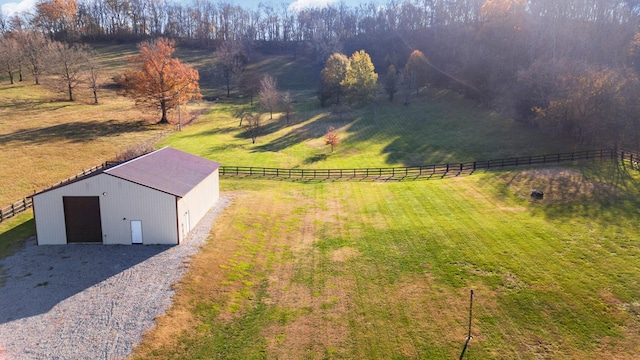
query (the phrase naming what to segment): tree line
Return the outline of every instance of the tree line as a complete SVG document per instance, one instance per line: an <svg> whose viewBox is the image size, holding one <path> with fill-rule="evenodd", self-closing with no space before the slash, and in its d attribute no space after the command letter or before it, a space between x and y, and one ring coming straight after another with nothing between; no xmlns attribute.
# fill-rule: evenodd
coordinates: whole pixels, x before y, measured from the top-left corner
<svg viewBox="0 0 640 360"><path fill-rule="evenodd" d="M88 46L83 44L62 42L51 40L46 36L36 31L13 32L10 36L0 36L0 68L9 80L10 84L23 81L27 74L31 76L36 85L42 84L50 89L66 94L69 101L75 101L74 92L78 86L83 86L92 91L94 103L98 103L98 93L104 81L101 68L92 49Z"/></svg>
<svg viewBox="0 0 640 360"><path fill-rule="evenodd" d="M246 9L227 2L197 1L190 4L153 0L40 0L32 13L0 17L0 31L6 39L31 29L53 40L72 42L105 40L138 41L161 37L170 38L185 46L209 46L221 55L229 54L221 73L227 74L227 91L243 80L237 67L250 60L252 51L287 53L294 57L301 54L316 60L319 72L333 53L353 53L364 48L375 65L384 71L379 82L391 99L399 93L407 104L412 94L427 86L448 87L503 113L536 126L545 127L587 143L611 146L639 147L640 111L633 100L634 91L639 88L640 56L640 0L394 0L364 3L351 7L341 4L318 8L294 9L286 5L260 4L254 8ZM334 101L323 92L321 83L319 90L320 101ZM412 56L417 49L423 56Z"/></svg>

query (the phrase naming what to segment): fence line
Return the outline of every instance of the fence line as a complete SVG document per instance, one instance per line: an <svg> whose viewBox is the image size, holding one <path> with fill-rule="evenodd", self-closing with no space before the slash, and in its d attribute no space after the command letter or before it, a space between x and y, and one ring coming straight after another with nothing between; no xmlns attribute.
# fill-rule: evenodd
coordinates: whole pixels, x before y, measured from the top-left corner
<svg viewBox="0 0 640 360"><path fill-rule="evenodd" d="M602 160L603 159L612 160L616 159L616 153L623 154L621 160L629 159L630 152L618 151L611 149L604 149L600 150L518 157L481 161L427 165L407 167L371 168L332 169L294 169L232 166L220 166L220 176L266 177L270 178L310 180L317 179L362 179L385 180L401 180L407 178L423 178L455 176L465 173L472 173L478 170L487 170L511 167L528 166L561 163L565 162ZM640 160L640 156L636 154L633 159Z"/></svg>
<svg viewBox="0 0 640 360"><path fill-rule="evenodd" d="M437 176L443 178L447 176L457 176L464 173L472 173L478 170L487 170L513 167L563 163L566 162L604 160L602 159L618 160L623 163L628 162L634 169L640 169L640 152L624 150L603 149L601 150L519 157L493 160L405 167L333 169L296 169L226 166L220 166L220 176L236 176L247 177L251 176L271 178L309 180L320 179L357 179L394 180L426 178ZM0 209L0 223L25 211L33 206L32 196L28 196ZM64 185L99 171L116 165L121 162L108 161L76 174L71 177L42 190L43 191Z"/></svg>
<svg viewBox="0 0 640 360"><path fill-rule="evenodd" d="M27 210L33 206L33 201L31 195L17 201L6 207L0 209L0 223L13 217ZM83 177L87 176L100 170L108 168L119 164L119 162L107 161L85 170L73 176L46 188L41 191L44 191L67 184Z"/></svg>

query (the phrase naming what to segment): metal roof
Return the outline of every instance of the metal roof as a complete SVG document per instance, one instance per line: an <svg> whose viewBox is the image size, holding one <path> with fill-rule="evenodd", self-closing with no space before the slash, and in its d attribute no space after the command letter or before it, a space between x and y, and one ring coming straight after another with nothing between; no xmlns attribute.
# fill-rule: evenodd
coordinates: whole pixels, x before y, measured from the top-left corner
<svg viewBox="0 0 640 360"><path fill-rule="evenodd" d="M169 147L166 147L153 152L131 160L117 166L107 169L104 173L145 186L180 197L184 196L202 181L220 167L219 163Z"/></svg>

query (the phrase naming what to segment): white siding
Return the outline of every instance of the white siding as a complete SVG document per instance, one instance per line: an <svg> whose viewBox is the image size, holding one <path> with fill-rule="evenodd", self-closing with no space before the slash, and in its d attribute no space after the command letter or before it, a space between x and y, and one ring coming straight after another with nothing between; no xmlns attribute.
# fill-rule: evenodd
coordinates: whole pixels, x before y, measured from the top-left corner
<svg viewBox="0 0 640 360"><path fill-rule="evenodd" d="M185 228L189 226L192 230L202 218L217 202L219 198L219 177L218 168L213 173L206 178L195 187L184 197L178 200L179 241L183 241L186 234ZM188 224L185 220L185 215L188 211L189 219Z"/></svg>
<svg viewBox="0 0 640 360"><path fill-rule="evenodd" d="M100 174L50 191L34 195L34 210L38 242L41 245L66 244L66 236L62 196L99 196L102 222L103 244L131 244L131 235L130 220L142 220L143 244L178 244L178 235L176 211L176 197L165 193L105 174Z"/></svg>

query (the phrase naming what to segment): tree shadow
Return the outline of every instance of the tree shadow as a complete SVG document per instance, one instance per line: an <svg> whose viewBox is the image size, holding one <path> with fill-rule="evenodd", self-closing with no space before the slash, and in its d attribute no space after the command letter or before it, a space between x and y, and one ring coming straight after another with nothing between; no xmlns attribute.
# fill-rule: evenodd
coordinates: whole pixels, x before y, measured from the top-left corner
<svg viewBox="0 0 640 360"><path fill-rule="evenodd" d="M147 123L143 121L129 122L120 122L115 120L101 121L94 120L87 122L71 122L42 128L22 130L17 130L12 133L0 135L0 145L4 145L14 143L25 143L38 144L60 140L66 140L79 143L91 141L99 138L119 135L124 133L141 132L149 130Z"/></svg>
<svg viewBox="0 0 640 360"><path fill-rule="evenodd" d="M256 146L253 151L256 152L277 152L308 140L321 137L325 134L327 129L324 125L327 121L325 115L312 120L308 120L305 124L299 127L292 129L287 133L265 144ZM284 119L280 119L268 124L263 127L260 132L262 136L274 133L299 123L290 122L288 125ZM240 138L250 138L249 132L245 131L236 136Z"/></svg>
<svg viewBox="0 0 640 360"><path fill-rule="evenodd" d="M618 163L595 163L572 167L535 168L519 171L514 171L500 175L495 175L498 180L498 195L505 198L514 193L518 198L530 201L530 211L542 213L547 218L560 221L577 217L581 217L603 225L619 223L621 221L636 221L640 215L640 177L632 172L637 170L624 168ZM535 199L530 196L531 188L544 193L543 199Z"/></svg>
<svg viewBox="0 0 640 360"><path fill-rule="evenodd" d="M306 164L313 164L318 162L323 161L327 159L329 155L327 154L317 154L307 158L303 161L305 165Z"/></svg>

